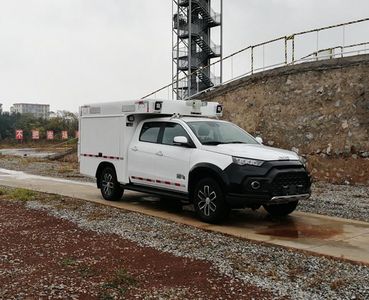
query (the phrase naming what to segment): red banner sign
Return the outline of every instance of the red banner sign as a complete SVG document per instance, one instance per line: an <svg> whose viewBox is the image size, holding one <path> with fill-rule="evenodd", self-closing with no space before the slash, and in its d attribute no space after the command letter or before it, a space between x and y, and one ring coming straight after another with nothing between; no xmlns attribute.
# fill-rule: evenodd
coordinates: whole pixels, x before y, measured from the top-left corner
<svg viewBox="0 0 369 300"><path fill-rule="evenodd" d="M62 139L64 140L68 139L68 132L66 131L62 131Z"/></svg>
<svg viewBox="0 0 369 300"><path fill-rule="evenodd" d="M23 140L23 130L16 130L16 140Z"/></svg>
<svg viewBox="0 0 369 300"><path fill-rule="evenodd" d="M53 140L54 138L54 131L50 130L52 131L47 131L47 140Z"/></svg>
<svg viewBox="0 0 369 300"><path fill-rule="evenodd" d="M15 136L16 140L23 140L24 138L24 131L19 129L18 128L15 132ZM32 140L39 140L40 138L40 131L38 130L32 130L31 132L32 136ZM46 131L46 139L49 140L54 140L55 138L54 132L53 130L50 130ZM61 136L62 140L66 140L69 138L68 135L68 131L61 131ZM75 131L75 137L78 138L79 138L79 131Z"/></svg>
<svg viewBox="0 0 369 300"><path fill-rule="evenodd" d="M40 136L39 138L39 130L32 130L32 139L35 140L39 140Z"/></svg>

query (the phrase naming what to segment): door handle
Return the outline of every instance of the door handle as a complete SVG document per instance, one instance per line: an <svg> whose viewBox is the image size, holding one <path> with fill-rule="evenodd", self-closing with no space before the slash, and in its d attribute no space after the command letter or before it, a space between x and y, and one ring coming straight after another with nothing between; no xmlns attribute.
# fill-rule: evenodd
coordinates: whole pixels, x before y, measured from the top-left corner
<svg viewBox="0 0 369 300"><path fill-rule="evenodd" d="M130 149L133 151L138 151L138 148L135 146Z"/></svg>
<svg viewBox="0 0 369 300"><path fill-rule="evenodd" d="M156 155L161 156L163 156L163 153L160 151L156 153Z"/></svg>

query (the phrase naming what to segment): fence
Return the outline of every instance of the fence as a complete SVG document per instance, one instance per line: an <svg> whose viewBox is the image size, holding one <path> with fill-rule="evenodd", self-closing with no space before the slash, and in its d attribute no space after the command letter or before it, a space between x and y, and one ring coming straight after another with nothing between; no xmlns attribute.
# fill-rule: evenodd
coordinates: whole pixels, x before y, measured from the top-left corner
<svg viewBox="0 0 369 300"><path fill-rule="evenodd" d="M215 84L211 89L249 75L259 72L279 67L317 60L329 59L369 53L369 18L354 21L320 28L292 34L288 36L284 36L251 46L246 47L223 58L223 82ZM149 98L172 99L173 95L172 91L174 86L178 86L186 88L188 76L202 72L207 69L214 73L215 69L220 67L220 59L203 68L194 72L151 93L141 98ZM195 97L206 91L202 91L198 90L191 98ZM368 41L363 40L363 36L368 37Z"/></svg>

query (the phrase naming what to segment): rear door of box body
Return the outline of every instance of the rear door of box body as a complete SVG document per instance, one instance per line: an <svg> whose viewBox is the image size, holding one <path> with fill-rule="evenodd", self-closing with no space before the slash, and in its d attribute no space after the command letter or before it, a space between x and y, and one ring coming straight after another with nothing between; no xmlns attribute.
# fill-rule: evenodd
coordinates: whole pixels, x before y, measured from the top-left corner
<svg viewBox="0 0 369 300"><path fill-rule="evenodd" d="M80 169L81 173L90 176L95 177L98 166L102 162L108 162L114 165L117 174L118 180L123 182L126 177L125 158L124 156L125 152L123 148L124 144L124 135L126 127L125 120L125 116L86 116L81 118L80 139Z"/></svg>

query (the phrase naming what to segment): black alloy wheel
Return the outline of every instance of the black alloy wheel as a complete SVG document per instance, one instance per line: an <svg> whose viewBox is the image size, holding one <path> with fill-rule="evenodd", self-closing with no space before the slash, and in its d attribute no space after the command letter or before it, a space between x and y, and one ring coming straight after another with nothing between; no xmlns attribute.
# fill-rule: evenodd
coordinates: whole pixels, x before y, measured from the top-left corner
<svg viewBox="0 0 369 300"><path fill-rule="evenodd" d="M227 203L225 202L223 193L221 188L219 184L215 179L209 177L203 179L199 181L194 190L193 199L195 210L198 217L203 221L209 223L218 223L224 220L228 216L230 209Z"/></svg>
<svg viewBox="0 0 369 300"><path fill-rule="evenodd" d="M118 181L117 182L117 178L115 170L111 167L105 167L101 173L100 178L100 187L101 193L104 199L110 201L116 201L120 200L123 194L124 190L120 185Z"/></svg>

